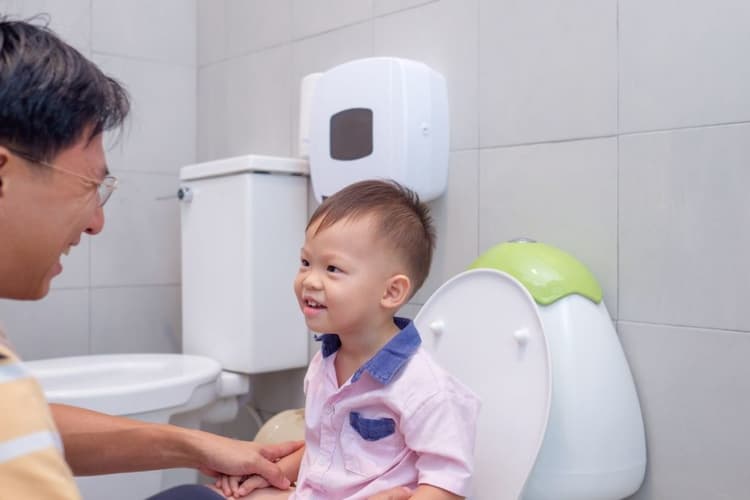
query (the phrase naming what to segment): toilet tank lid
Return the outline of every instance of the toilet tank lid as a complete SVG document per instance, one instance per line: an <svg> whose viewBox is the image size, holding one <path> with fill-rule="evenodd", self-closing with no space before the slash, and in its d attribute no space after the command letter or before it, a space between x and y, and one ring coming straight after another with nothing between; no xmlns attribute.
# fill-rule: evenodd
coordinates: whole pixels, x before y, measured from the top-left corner
<svg viewBox="0 0 750 500"><path fill-rule="evenodd" d="M216 160L185 166L180 169L180 180L194 180L211 177L224 176L245 173L264 173L298 175L308 176L309 172L309 164L305 159L256 155L240 156Z"/></svg>

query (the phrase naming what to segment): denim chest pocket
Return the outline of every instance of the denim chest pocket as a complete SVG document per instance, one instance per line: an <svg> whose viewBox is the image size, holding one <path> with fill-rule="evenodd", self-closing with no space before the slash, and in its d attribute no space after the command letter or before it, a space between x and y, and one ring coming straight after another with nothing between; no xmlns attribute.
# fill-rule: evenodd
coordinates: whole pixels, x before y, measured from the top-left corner
<svg viewBox="0 0 750 500"><path fill-rule="evenodd" d="M362 476L374 478L380 475L390 468L404 456L406 449L403 437L400 433L396 432L396 424L394 420L388 417L372 418L365 417L361 412L352 411L349 415L349 421L342 431L342 452L345 469Z"/></svg>
<svg viewBox="0 0 750 500"><path fill-rule="evenodd" d="M395 423L393 419L387 417L383 418L372 419L363 417L359 412L351 411L349 417L349 422L352 428L364 439L368 441L375 441L387 437L395 432Z"/></svg>

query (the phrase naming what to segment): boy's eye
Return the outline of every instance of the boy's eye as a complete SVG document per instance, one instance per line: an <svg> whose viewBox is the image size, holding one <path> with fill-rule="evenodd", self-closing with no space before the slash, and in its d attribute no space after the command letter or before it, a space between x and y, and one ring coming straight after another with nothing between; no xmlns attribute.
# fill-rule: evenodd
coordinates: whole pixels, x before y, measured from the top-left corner
<svg viewBox="0 0 750 500"><path fill-rule="evenodd" d="M333 265L328 265L326 269L329 272L333 272L333 273L341 271L340 270L340 269Z"/></svg>
<svg viewBox="0 0 750 500"><path fill-rule="evenodd" d="M300 261L300 265L303 267L309 267L309 261L305 259L301 259Z"/></svg>

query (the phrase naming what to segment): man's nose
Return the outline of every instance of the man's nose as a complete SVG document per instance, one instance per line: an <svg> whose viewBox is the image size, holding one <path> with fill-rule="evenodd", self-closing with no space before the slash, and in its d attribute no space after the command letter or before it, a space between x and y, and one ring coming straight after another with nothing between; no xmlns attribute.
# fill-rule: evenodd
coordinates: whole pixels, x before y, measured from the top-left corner
<svg viewBox="0 0 750 500"><path fill-rule="evenodd" d="M86 234L95 235L101 232L103 228L104 224L104 214L102 206L98 206L92 216L88 224L85 229Z"/></svg>

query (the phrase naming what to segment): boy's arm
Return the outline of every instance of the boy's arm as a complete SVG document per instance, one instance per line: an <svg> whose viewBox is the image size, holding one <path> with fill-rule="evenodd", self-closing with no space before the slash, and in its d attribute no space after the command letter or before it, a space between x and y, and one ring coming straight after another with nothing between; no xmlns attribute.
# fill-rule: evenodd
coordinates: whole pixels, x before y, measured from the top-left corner
<svg viewBox="0 0 750 500"><path fill-rule="evenodd" d="M290 480L291 483L295 483L298 477L299 471L304 453L305 449L304 445L292 453L291 453L281 458L277 463L277 464L284 474L286 478Z"/></svg>
<svg viewBox="0 0 750 500"><path fill-rule="evenodd" d="M220 474L237 475L260 474L276 487L286 489L290 483L280 468L273 462L297 450L303 443L295 442L261 446L255 443L235 440L193 429L188 429L166 424L153 424L121 417L116 417L66 405L51 404L50 408L64 445L66 459L76 475L84 475L139 471L179 467L191 467L213 476Z"/></svg>

